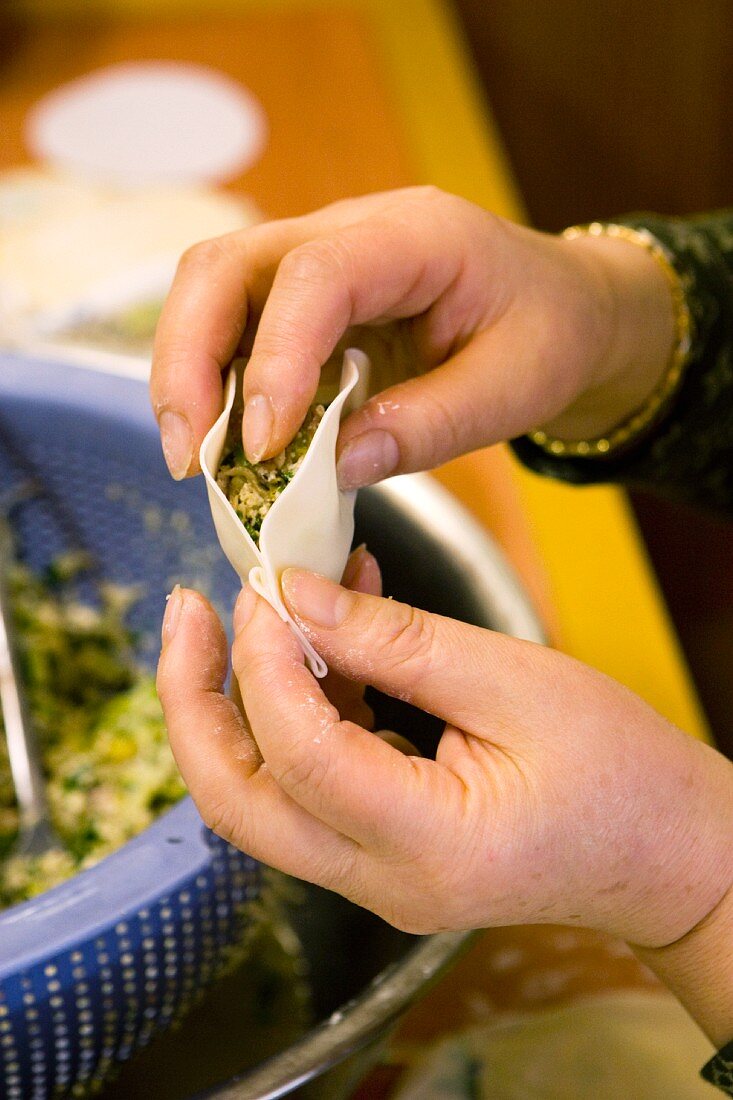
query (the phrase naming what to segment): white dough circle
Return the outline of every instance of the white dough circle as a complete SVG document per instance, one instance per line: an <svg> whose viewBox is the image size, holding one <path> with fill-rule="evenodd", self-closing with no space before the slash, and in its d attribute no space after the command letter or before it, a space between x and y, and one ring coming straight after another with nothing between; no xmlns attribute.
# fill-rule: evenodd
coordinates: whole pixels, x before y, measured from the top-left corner
<svg viewBox="0 0 733 1100"><path fill-rule="evenodd" d="M267 127L263 108L247 90L224 75L205 67L175 62L157 61L125 63L101 69L54 90L41 100L30 113L26 125L26 141L34 156L64 170L108 183L131 186L167 183L199 183L220 181L242 173L258 158L266 142Z"/></svg>

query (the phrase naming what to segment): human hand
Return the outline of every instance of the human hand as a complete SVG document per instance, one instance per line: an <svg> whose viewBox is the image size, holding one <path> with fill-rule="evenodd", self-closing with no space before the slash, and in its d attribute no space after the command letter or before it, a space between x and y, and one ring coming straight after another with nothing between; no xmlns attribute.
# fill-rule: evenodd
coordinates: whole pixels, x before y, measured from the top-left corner
<svg viewBox="0 0 733 1100"><path fill-rule="evenodd" d="M339 443L339 478L344 489L369 484L391 474L430 468L452 457L541 426L568 439L600 435L642 403L666 367L674 336L669 290L656 262L636 244L605 238L568 241L514 225L462 199L430 188L413 188L340 202L303 217L267 223L194 246L182 259L158 327L150 388L169 468L177 478L198 472L198 446L222 407L222 372L237 353L252 353L244 377L244 444L251 460L272 457L293 437L314 397L321 368L347 332L379 361L379 377L415 375L382 391L343 423Z"/></svg>
<svg viewBox="0 0 733 1100"><path fill-rule="evenodd" d="M173 751L203 818L216 832L270 865L337 891L400 927L416 932L533 922L577 924L605 930L655 950L680 939L714 908L731 883L733 806L730 765L717 753L674 728L629 691L604 676L552 650L346 589L303 571L288 570L282 579L286 603L334 672L414 703L447 721L435 760L406 756L340 713L305 667L299 645L271 607L246 587L236 607L233 661L247 720L221 692L227 658L224 632L206 600L192 591L176 592L167 609L159 684Z"/></svg>

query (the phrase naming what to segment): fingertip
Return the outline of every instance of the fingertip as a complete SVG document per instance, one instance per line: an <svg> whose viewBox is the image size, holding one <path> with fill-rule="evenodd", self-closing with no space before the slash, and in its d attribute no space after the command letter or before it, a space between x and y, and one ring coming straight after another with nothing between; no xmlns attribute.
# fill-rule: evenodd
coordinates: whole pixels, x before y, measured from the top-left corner
<svg viewBox="0 0 733 1100"><path fill-rule="evenodd" d="M339 486L342 491L350 491L376 483L396 473L400 464L400 450L395 436L390 432L379 429L369 429L346 443L341 450L337 462L337 474Z"/></svg>
<svg viewBox="0 0 733 1100"><path fill-rule="evenodd" d="M161 633L161 637L163 648L170 646L174 639L186 626L191 614L198 608L200 612L216 619L215 613L206 599L194 589L188 589L176 584L166 599L166 604Z"/></svg>
<svg viewBox="0 0 733 1100"><path fill-rule="evenodd" d="M194 456L194 446L193 433L186 417L170 409L165 409L160 413L158 421L164 458L169 471L174 480L179 481L186 477L189 472Z"/></svg>
<svg viewBox="0 0 733 1100"><path fill-rule="evenodd" d="M380 567L376 559L367 549L366 544L362 544L352 552L347 562L341 582L343 587L369 595L382 596L382 579Z"/></svg>
<svg viewBox="0 0 733 1100"><path fill-rule="evenodd" d="M245 403L242 424L242 440L247 460L253 463L270 460L283 451L292 441L302 425L315 398L316 389L300 392L289 376L281 369L274 378L267 372L257 380L257 391L247 386L244 396Z"/></svg>
<svg viewBox="0 0 733 1100"><path fill-rule="evenodd" d="M236 677L251 677L254 668L267 669L282 660L303 665L303 651L293 632L270 603L256 592L250 584L245 584L234 608L233 623L235 635L231 651L232 666Z"/></svg>
<svg viewBox="0 0 733 1100"><path fill-rule="evenodd" d="M253 617L259 599L258 595L249 583L245 583L237 598L233 615L233 626L235 635L239 635L247 626Z"/></svg>
<svg viewBox="0 0 733 1100"><path fill-rule="evenodd" d="M242 437L245 453L249 462L256 463L268 456L274 424L274 415L271 402L267 396L261 393L253 393L247 397L244 409L242 428Z"/></svg>
<svg viewBox="0 0 733 1100"><path fill-rule="evenodd" d="M354 590L358 585L359 579L363 564L364 558L367 553L366 544L362 543L350 552L347 562L342 575L341 582L342 586Z"/></svg>
<svg viewBox="0 0 733 1100"><path fill-rule="evenodd" d="M318 351L307 350L308 336L304 332L289 337L281 314L289 315L292 309L286 304L274 307L272 292L259 325L250 357L243 375L243 395L245 410L243 421L243 441L247 455L257 455L258 462L272 458L287 446L300 428L317 393L323 359ZM270 330L276 324L276 335Z"/></svg>
<svg viewBox="0 0 733 1100"><path fill-rule="evenodd" d="M357 598L352 590L346 589L324 576L303 569L289 568L284 571L281 581L281 586L286 604L299 622L307 622L321 628L332 629L339 627L343 623Z"/></svg>
<svg viewBox="0 0 733 1100"><path fill-rule="evenodd" d="M166 598L166 605L161 630L161 644L163 649L170 644L175 635L179 622L183 604L183 596L181 586L176 584L172 591Z"/></svg>
<svg viewBox="0 0 733 1100"><path fill-rule="evenodd" d="M224 676L227 660L226 636L216 613L207 599L195 590L182 588L177 585L168 599L162 626L162 649L158 670L158 683L162 693L169 684L179 688L184 683L193 685L213 677L218 687Z"/></svg>

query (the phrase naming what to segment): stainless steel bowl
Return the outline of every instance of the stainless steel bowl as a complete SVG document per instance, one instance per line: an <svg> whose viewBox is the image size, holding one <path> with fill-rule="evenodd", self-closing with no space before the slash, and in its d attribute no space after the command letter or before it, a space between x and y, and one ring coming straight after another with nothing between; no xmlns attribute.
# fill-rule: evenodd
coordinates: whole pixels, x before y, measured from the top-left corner
<svg viewBox="0 0 733 1100"><path fill-rule="evenodd" d="M308 961L314 1012L319 1023L291 1045L257 1066L242 1052L247 1043L248 1020L237 1014L238 990L247 979L247 966L193 1015L176 1035L161 1037L139 1061L128 1066L110 1095L128 1100L151 1096L150 1083L155 1080L157 1098L204 1096L225 1100L261 1100L289 1095L335 1100L346 1097L380 1053L399 1015L438 978L468 943L472 933L449 933L420 938L406 935L332 893L308 886L303 900L292 907L291 918L302 939ZM541 625L515 575L498 547L469 514L429 476L398 477L360 495L357 512L357 541L365 541L382 565L387 593L424 608L530 640L544 641ZM373 693L371 697L380 725L399 729L429 755L434 751L442 724L409 706ZM213 1018L220 1023L202 1036L202 1031ZM229 1076L228 1083L211 1088L209 1083ZM190 1056L199 1043L199 1055Z"/></svg>

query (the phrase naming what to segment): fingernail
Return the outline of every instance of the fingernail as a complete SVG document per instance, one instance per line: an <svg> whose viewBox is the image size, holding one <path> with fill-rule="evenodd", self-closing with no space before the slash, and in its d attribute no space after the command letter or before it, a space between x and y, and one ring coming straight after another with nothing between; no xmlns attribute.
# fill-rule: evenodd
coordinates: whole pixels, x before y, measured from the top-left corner
<svg viewBox="0 0 733 1100"><path fill-rule="evenodd" d="M183 597L180 585L176 585L173 590L167 598L166 607L162 625L161 636L163 647L167 646L172 640L177 629L180 619L181 611L183 604Z"/></svg>
<svg viewBox="0 0 733 1100"><path fill-rule="evenodd" d="M159 416L159 426L161 434L162 447L165 460L172 477L176 480L180 480L184 478L189 468L193 453L193 438L190 426L183 416L170 410L166 410Z"/></svg>
<svg viewBox="0 0 733 1100"><path fill-rule="evenodd" d="M233 625L235 634L239 634L247 625L253 616L257 603L257 595L249 584L245 584L236 601L233 617Z"/></svg>
<svg viewBox="0 0 733 1100"><path fill-rule="evenodd" d="M397 442L391 433L377 429L372 429L358 436L347 444L338 459L337 472L340 489L347 491L375 483L395 472L399 461L399 450Z"/></svg>
<svg viewBox="0 0 733 1100"><path fill-rule="evenodd" d="M334 628L342 624L353 603L355 596L338 585L322 576L298 569L290 568L283 572L281 583L286 602L299 620L307 620L318 626L329 628Z"/></svg>
<svg viewBox="0 0 733 1100"><path fill-rule="evenodd" d="M245 405L243 421L243 437L246 455L250 462L258 462L266 451L271 436L273 424L273 412L271 404L268 398L260 394L256 394L249 397Z"/></svg>

